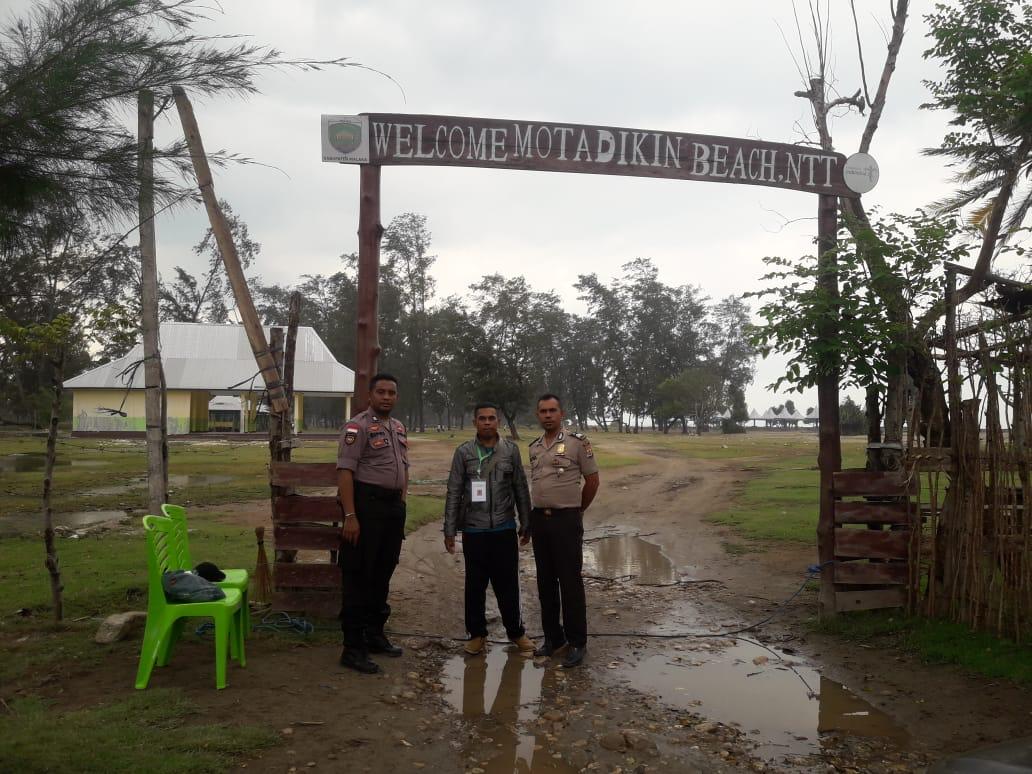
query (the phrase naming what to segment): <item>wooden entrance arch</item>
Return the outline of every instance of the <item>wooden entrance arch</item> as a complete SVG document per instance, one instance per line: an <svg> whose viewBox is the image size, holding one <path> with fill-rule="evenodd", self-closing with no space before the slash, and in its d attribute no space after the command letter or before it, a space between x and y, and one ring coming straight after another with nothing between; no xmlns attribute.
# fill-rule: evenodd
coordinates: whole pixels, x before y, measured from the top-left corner
<svg viewBox="0 0 1032 774"><path fill-rule="evenodd" d="M384 229L380 221L380 178L383 165L454 166L651 177L765 186L807 192L818 196L818 258L829 271L821 272L825 290L837 297L839 284L834 272L838 197L856 197L877 181L877 168L871 157L848 159L841 154L805 146L690 133L549 122L430 115L371 114L322 116L322 161L360 165L359 249L355 412L366 408L365 384L376 370L380 349L378 337L378 291L380 243ZM836 611L834 580L835 535L833 474L841 469L838 369L818 378L820 499L818 534L819 559L823 567L820 599L822 612ZM821 323L818 339L832 342L839 333L833 316Z"/></svg>

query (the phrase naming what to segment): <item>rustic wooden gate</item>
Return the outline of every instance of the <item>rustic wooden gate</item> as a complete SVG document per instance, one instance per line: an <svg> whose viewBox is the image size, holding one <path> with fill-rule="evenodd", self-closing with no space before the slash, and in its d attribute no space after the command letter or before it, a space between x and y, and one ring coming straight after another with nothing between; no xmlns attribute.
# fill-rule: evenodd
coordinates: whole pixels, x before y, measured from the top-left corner
<svg viewBox="0 0 1032 774"><path fill-rule="evenodd" d="M272 511L276 559L273 571L273 609L295 611L315 617L336 617L341 605L341 578L335 557L341 541L341 512L336 500L337 471L335 462L319 463L273 462L270 467L270 482L273 488Z"/></svg>
<svg viewBox="0 0 1032 774"><path fill-rule="evenodd" d="M919 518L914 500L917 493L917 479L902 472L872 472L864 470L846 470L833 474L834 516L834 563L830 568L834 583L835 609L840 612L907 606L915 575L913 541L920 539Z"/></svg>

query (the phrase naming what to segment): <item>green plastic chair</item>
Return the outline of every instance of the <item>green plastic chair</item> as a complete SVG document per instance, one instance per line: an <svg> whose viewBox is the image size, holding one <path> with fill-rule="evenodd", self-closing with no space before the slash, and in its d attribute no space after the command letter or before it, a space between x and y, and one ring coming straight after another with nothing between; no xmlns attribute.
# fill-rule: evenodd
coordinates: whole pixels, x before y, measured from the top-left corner
<svg viewBox="0 0 1032 774"><path fill-rule="evenodd" d="M217 601L186 603L168 603L162 585L163 572L180 569L172 564L178 550L177 525L170 519L148 515L143 518L147 545L148 583L148 603L146 625L135 684L135 688L141 690L147 687L154 666L166 666L170 660L173 648L181 633L186 619L197 617L212 617L215 628L215 647L216 687L222 690L226 685L227 649L241 666L245 666L242 594L236 589L224 588L225 598Z"/></svg>
<svg viewBox="0 0 1032 774"><path fill-rule="evenodd" d="M175 549L175 559L177 563L172 569L193 570L194 564L189 545L189 539L185 507L166 503L161 506L162 515L172 520L176 524ZM222 589L235 589L241 592L243 598L244 626L245 633L250 631L250 613L248 593L249 583L249 572L245 569L221 569L226 576L224 580L216 582Z"/></svg>

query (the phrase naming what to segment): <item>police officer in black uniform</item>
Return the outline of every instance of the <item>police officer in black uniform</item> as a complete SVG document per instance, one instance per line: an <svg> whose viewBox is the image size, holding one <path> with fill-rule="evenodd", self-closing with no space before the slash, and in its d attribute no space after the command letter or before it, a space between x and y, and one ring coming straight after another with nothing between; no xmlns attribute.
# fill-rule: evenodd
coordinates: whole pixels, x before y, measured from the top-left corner
<svg viewBox="0 0 1032 774"><path fill-rule="evenodd" d="M380 666L369 658L370 653L398 657L403 650L390 644L383 630L391 611L388 601L390 581L399 559L406 517L406 494L408 479L408 440L404 424L390 416L398 397L397 378L379 372L370 381L369 407L347 423L340 437L338 455L338 498L343 514L342 545L337 559L342 571L342 606L340 615L344 648L339 663L362 673L371 674L380 671Z"/></svg>

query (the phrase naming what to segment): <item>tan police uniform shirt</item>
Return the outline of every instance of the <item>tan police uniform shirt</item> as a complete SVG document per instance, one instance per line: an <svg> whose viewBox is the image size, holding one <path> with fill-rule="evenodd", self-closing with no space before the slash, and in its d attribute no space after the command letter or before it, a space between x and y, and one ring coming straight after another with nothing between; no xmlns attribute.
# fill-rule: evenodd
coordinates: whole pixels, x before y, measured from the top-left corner
<svg viewBox="0 0 1032 774"><path fill-rule="evenodd" d="M543 435L530 444L529 451L531 470L531 484L532 506L536 508L579 508L581 504L581 477L598 473L598 467L590 443L583 434L560 431L550 445L546 445Z"/></svg>
<svg viewBox="0 0 1032 774"><path fill-rule="evenodd" d="M404 489L406 482L406 473L409 466L407 433L403 424L396 419L379 417L371 410L366 410L353 418L346 424L339 440L337 468L351 470L354 474L355 481L396 490Z"/></svg>

